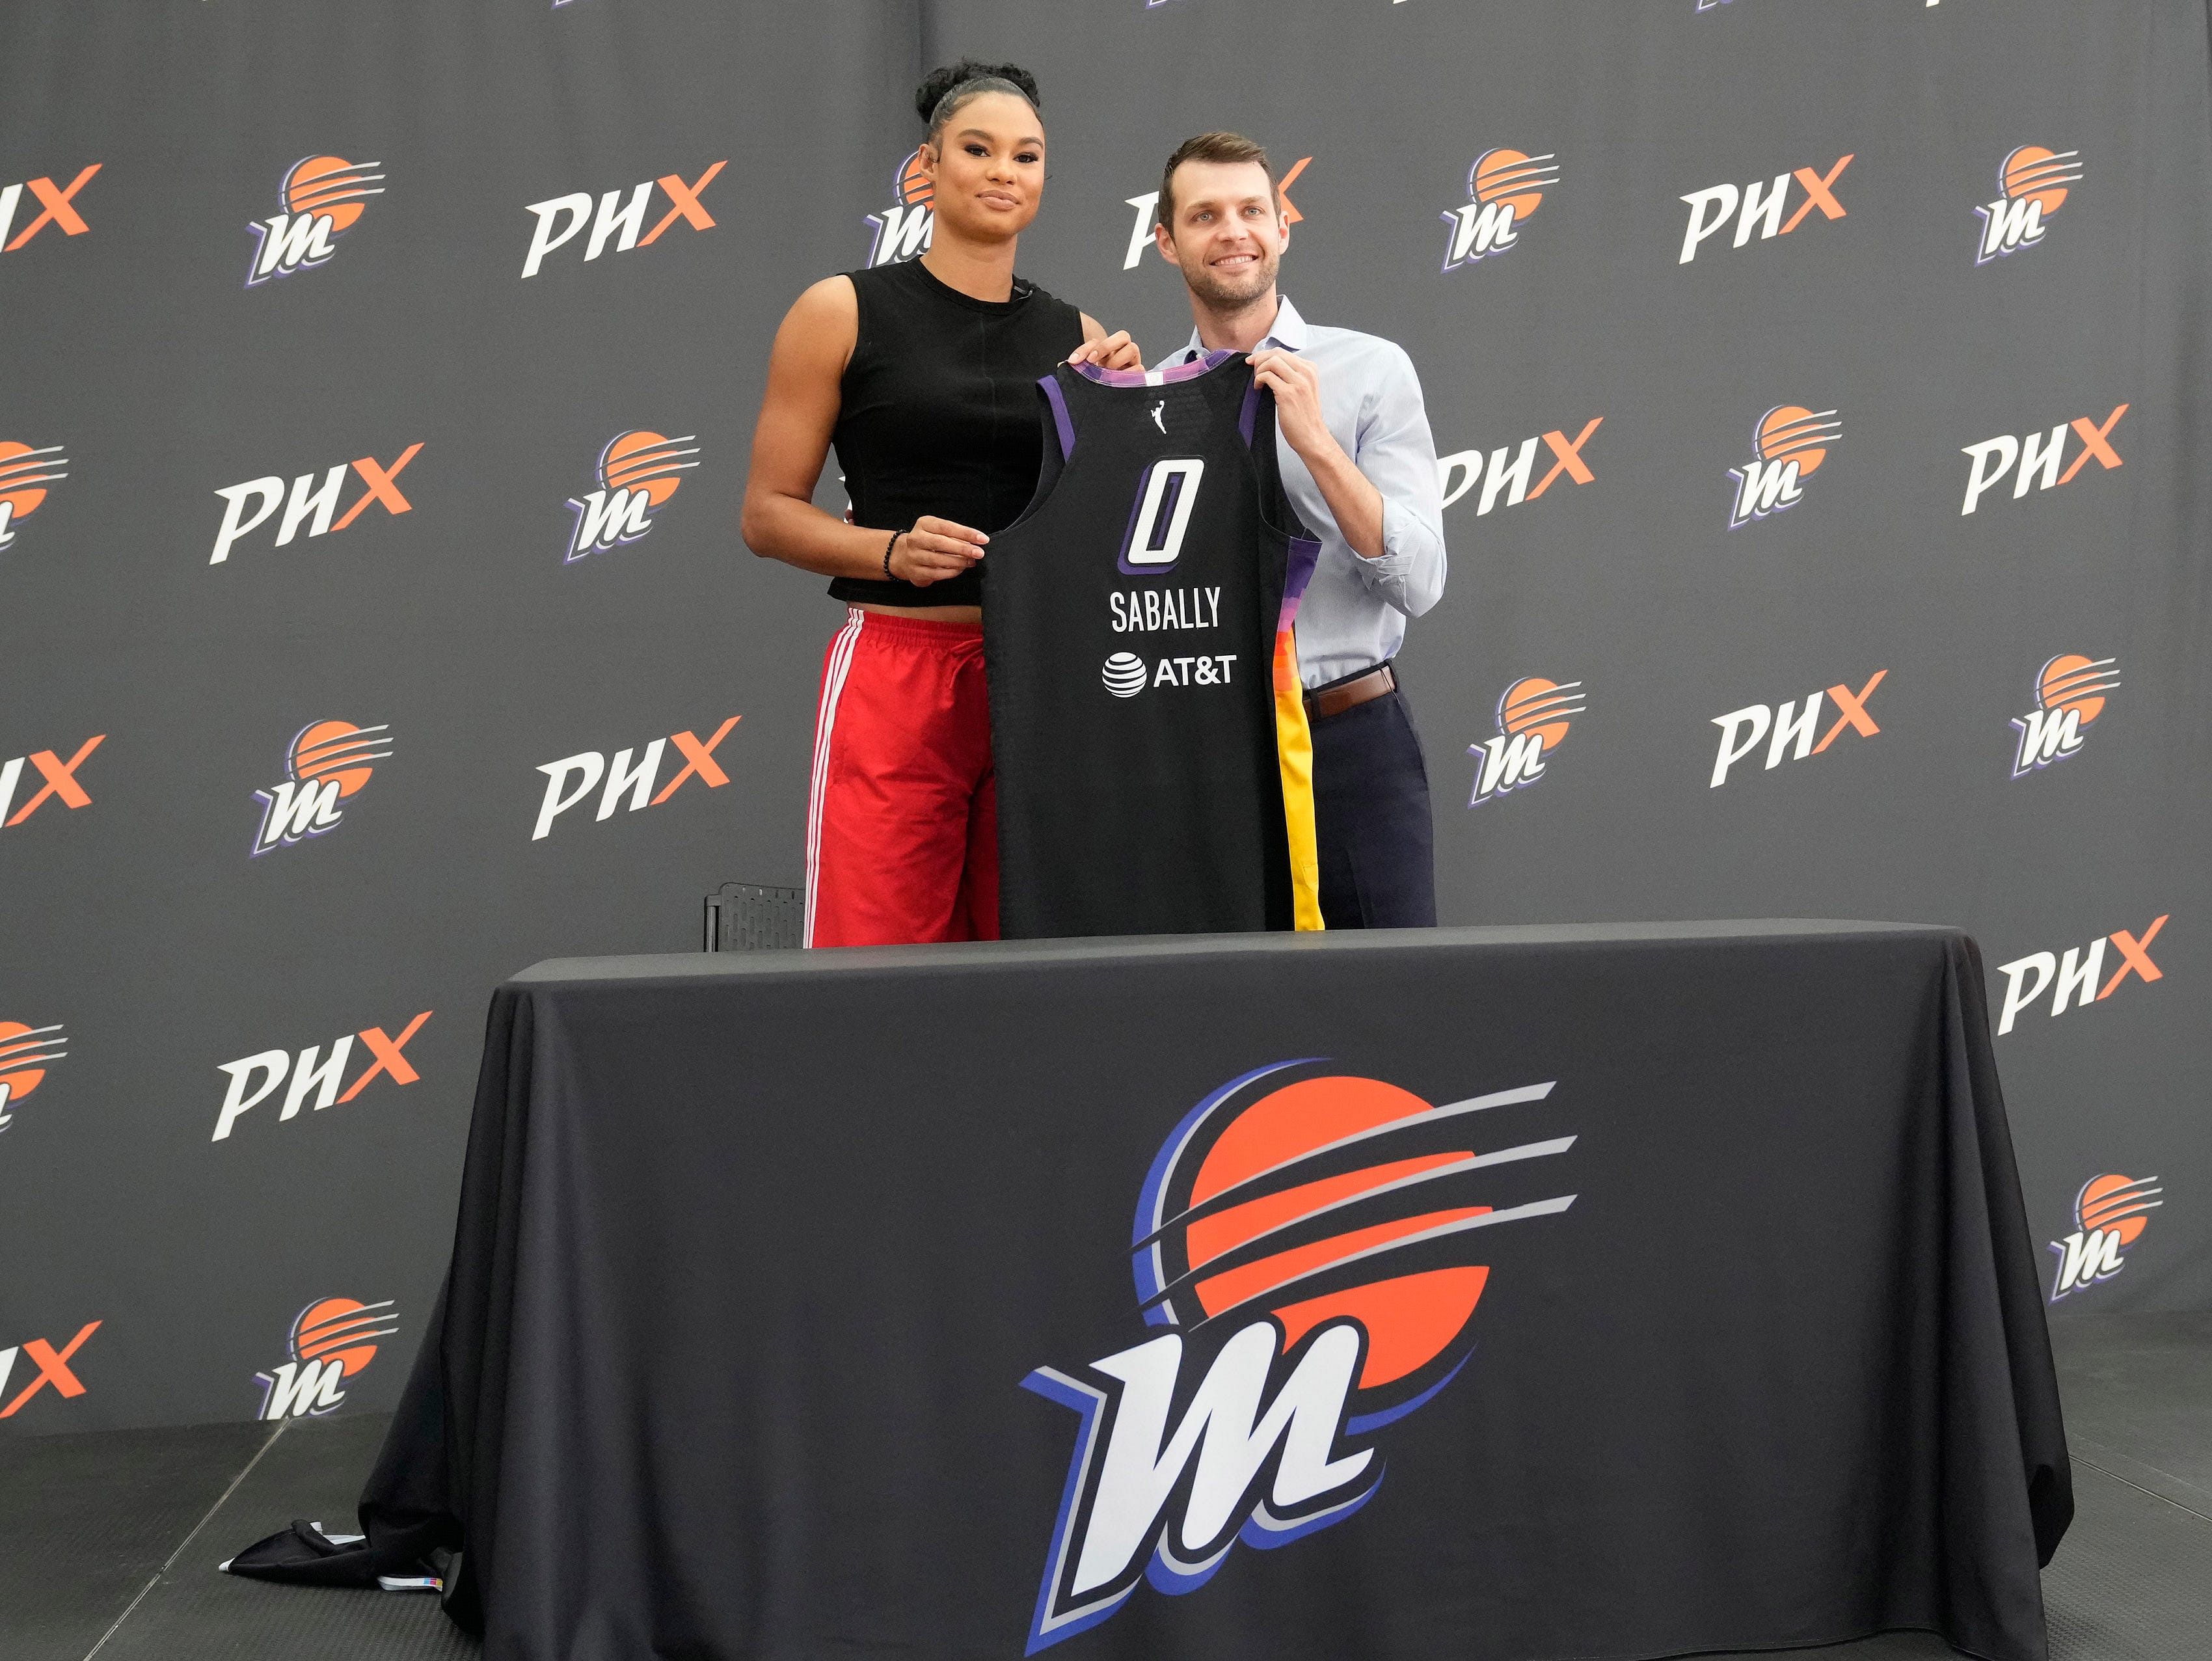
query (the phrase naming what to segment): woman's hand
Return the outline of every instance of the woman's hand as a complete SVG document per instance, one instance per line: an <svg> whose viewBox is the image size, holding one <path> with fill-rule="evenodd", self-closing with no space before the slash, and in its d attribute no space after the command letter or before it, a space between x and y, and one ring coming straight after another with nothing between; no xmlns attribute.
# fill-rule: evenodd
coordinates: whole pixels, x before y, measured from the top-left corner
<svg viewBox="0 0 2212 1661"><path fill-rule="evenodd" d="M892 547L889 563L893 576L920 587L962 575L981 558L989 537L980 531L943 519L925 514L910 531L901 534Z"/></svg>
<svg viewBox="0 0 2212 1661"><path fill-rule="evenodd" d="M1109 335L1103 334L1084 341L1066 360L1072 366L1095 363L1104 368L1114 370L1143 369L1145 362L1140 350L1126 331L1120 331Z"/></svg>

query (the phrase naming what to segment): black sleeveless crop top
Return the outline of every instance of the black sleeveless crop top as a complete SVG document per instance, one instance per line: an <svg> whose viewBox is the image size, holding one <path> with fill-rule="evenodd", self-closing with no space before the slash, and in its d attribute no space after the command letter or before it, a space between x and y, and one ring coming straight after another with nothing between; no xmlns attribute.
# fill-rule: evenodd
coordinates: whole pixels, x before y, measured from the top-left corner
<svg viewBox="0 0 2212 1661"><path fill-rule="evenodd" d="M1080 311L1018 277L1007 302L980 301L945 285L916 260L848 273L858 297L858 335L842 381L842 406L833 438L856 524L890 531L908 527L927 514L994 533L1018 518L1035 492L1043 455L1036 385L1083 341ZM902 607L981 604L981 568L922 588L900 581L836 578L828 592L840 600Z"/></svg>

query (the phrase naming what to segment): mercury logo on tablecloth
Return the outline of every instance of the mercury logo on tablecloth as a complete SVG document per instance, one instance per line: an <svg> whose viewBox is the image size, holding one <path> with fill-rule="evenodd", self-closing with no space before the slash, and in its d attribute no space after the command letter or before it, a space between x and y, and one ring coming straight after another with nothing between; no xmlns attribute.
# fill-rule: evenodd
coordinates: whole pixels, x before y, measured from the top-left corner
<svg viewBox="0 0 2212 1661"><path fill-rule="evenodd" d="M1555 1086L1548 1081L1438 1105L1381 1080L1328 1074L1310 1059L1260 1067L1210 1093L1171 1132L1142 1183L1131 1245L1138 1311L1158 1335L1080 1367L1036 1369L1023 1387L1073 1410L1081 1420L1029 1634L1031 1654L1108 1620L1145 1580L1171 1597L1195 1591L1214 1575L1236 1542L1272 1550L1345 1520L1374 1497L1384 1472L1376 1446L1350 1446L1425 1405L1456 1378L1472 1353L1467 1330L1492 1270L1474 1259L1490 1226L1565 1213L1574 1194L1494 1206L1492 1170L1568 1151L1573 1135L1476 1152L1472 1115L1545 1102Z"/></svg>

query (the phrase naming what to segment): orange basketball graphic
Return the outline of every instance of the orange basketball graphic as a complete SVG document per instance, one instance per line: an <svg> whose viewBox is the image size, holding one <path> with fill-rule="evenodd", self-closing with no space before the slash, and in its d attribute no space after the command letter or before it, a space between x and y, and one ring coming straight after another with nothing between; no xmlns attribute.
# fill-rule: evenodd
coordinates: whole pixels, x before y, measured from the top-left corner
<svg viewBox="0 0 2212 1661"><path fill-rule="evenodd" d="M2117 1174L2106 1174L2094 1178L2082 1188L2076 1204L2076 1219L2083 1232L2103 1230L2116 1234L2123 1245L2132 1244L2148 1224L2148 1212L2162 1205L2156 1177L2137 1180Z"/></svg>
<svg viewBox="0 0 2212 1661"><path fill-rule="evenodd" d="M19 1102L36 1091L46 1077L46 1068L66 1056L66 1039L60 1024L37 1027L14 1021L0 1021L0 1102Z"/></svg>
<svg viewBox="0 0 2212 1661"><path fill-rule="evenodd" d="M2073 710L2079 726L2085 727L2094 721L2105 706L2104 694L2116 689L2119 684L2114 671L2116 659L2094 660L2073 653L2053 656L2039 674L2037 686L2039 702L2045 710Z"/></svg>
<svg viewBox="0 0 2212 1661"><path fill-rule="evenodd" d="M1478 158L1470 173L1469 188L1473 198L1484 205L1501 201L1510 207L1516 220L1525 220L1537 210L1543 199L1542 188L1558 184L1556 157L1550 154L1532 156L1512 149L1491 149Z"/></svg>
<svg viewBox="0 0 2212 1661"><path fill-rule="evenodd" d="M1755 438L1757 453L1763 461L1796 460L1800 478L1812 475L1826 459L1826 445L1840 436L1840 423L1834 410L1817 412L1796 405L1784 405L1770 410L1758 423Z"/></svg>
<svg viewBox="0 0 2212 1661"><path fill-rule="evenodd" d="M346 1298L325 1299L306 1307L296 1318L289 1341L292 1359L302 1364L323 1359L340 1364L347 1378L357 1375L370 1364L377 1352L376 1340L392 1335L398 1330L389 1312L394 1306L390 1299L370 1305Z"/></svg>
<svg viewBox="0 0 2212 1661"><path fill-rule="evenodd" d="M922 159L921 151L919 148L901 164L895 179L895 194L900 204L927 205L933 200L933 183Z"/></svg>
<svg viewBox="0 0 2212 1661"><path fill-rule="evenodd" d="M1540 677L1528 677L1512 683L1502 696L1498 714L1500 731L1512 736L1533 729L1547 751L1556 747L1569 733L1571 717L1583 712L1580 682L1556 683Z"/></svg>
<svg viewBox="0 0 2212 1661"><path fill-rule="evenodd" d="M0 503L11 507L14 519L25 519L46 500L46 484L67 477L67 460L58 446L36 447L14 441L0 441Z"/></svg>
<svg viewBox="0 0 2212 1661"><path fill-rule="evenodd" d="M1476 1170L1565 1151L1573 1136L1487 1153L1477 1152L1473 1111L1544 1098L1549 1084L1438 1108L1404 1088L1371 1078L1328 1074L1282 1080L1285 1071L1313 1064L1287 1063L1243 1076L1206 1099L1168 1140L1145 1183L1133 1246L1138 1287L1147 1322L1191 1329L1235 1314L1237 1326L1264 1315L1279 1323L1285 1351L1328 1322L1355 1321L1366 1334L1367 1351L1356 1382L1364 1408L1357 1423L1369 1428L1413 1410L1446 1382L1466 1356L1462 1339L1492 1272L1481 1256L1488 1226L1565 1209L1572 1196L1516 1205L1470 1191Z"/></svg>
<svg viewBox="0 0 2212 1661"><path fill-rule="evenodd" d="M654 432L641 429L622 434L611 441L599 460L599 473L602 486L611 490L628 488L642 491L654 508L665 502L678 489L681 471L696 466L697 448L689 435L672 440Z"/></svg>
<svg viewBox="0 0 2212 1661"><path fill-rule="evenodd" d="M2007 198L2034 200L2045 218L2054 213L2068 197L2067 185L2078 182L2081 176L2078 151L2055 152L2042 146L2027 145L2016 149L2006 157L2000 168L2001 185Z"/></svg>
<svg viewBox="0 0 2212 1661"><path fill-rule="evenodd" d="M375 170L380 163L355 165L333 155L314 155L298 161L286 175L281 192L287 211L297 214L316 214L329 218L332 232L343 232L359 218L368 198L384 192L379 181L385 176Z"/></svg>
<svg viewBox="0 0 2212 1661"><path fill-rule="evenodd" d="M299 733L291 745L288 759L292 777L303 782L335 778L341 798L354 795L372 777L374 762L390 757L386 726L360 727L344 721L326 721L312 724Z"/></svg>

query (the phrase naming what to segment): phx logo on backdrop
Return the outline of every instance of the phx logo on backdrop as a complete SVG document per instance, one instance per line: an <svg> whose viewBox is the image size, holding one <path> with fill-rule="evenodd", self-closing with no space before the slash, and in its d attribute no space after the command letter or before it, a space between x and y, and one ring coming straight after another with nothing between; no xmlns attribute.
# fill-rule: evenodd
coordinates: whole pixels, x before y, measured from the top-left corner
<svg viewBox="0 0 2212 1661"><path fill-rule="evenodd" d="M1585 712L1582 681L1559 683L1540 677L1526 677L1510 684L1500 698L1497 713L1498 735L1468 747L1468 753L1477 758L1470 808L1540 781L1545 775L1547 756L1566 739L1572 720Z"/></svg>
<svg viewBox="0 0 2212 1661"><path fill-rule="evenodd" d="M66 1399L82 1397L88 1389L71 1366L72 1359L104 1323L97 1319L84 1323L70 1341L58 1348L46 1338L33 1338L0 1348L0 1421L14 1416L42 1390L51 1386L57 1396ZM19 1356L37 1369L24 1388L9 1396Z"/></svg>
<svg viewBox="0 0 2212 1661"><path fill-rule="evenodd" d="M59 229L64 237L74 238L90 230L74 198L104 165L95 162L82 167L67 186L60 186L48 175L0 186L0 252L15 253L50 226ZM40 210L19 232L11 232L26 192Z"/></svg>
<svg viewBox="0 0 2212 1661"><path fill-rule="evenodd" d="M2046 233L2046 222L2067 199L2069 187L2081 182L2082 169L2079 150L2056 151L2033 144L2019 147L2008 155L1997 168L1999 194L1996 200L1972 210L1983 223L1977 240L1974 263L1978 266L2041 243Z"/></svg>
<svg viewBox="0 0 2212 1661"><path fill-rule="evenodd" d="M673 496L682 481L679 474L698 465L693 435L672 439L653 431L639 429L620 433L602 449L593 473L599 488L581 498L570 498L566 504L574 515L563 561L568 563L640 539L653 528L653 513Z"/></svg>
<svg viewBox="0 0 2212 1661"><path fill-rule="evenodd" d="M284 174L276 194L283 211L247 227L255 241L244 286L250 288L325 264L337 252L336 240L359 221L370 198L385 193L380 163L354 164L335 155L316 155L297 161Z"/></svg>
<svg viewBox="0 0 2212 1661"><path fill-rule="evenodd" d="M288 1360L254 1376L263 1392L257 1418L275 1421L327 1414L343 1403L343 1384L364 1372L377 1354L379 1342L398 1331L392 1299L371 1303L340 1297L320 1299L303 1308L292 1323L287 1340Z"/></svg>
<svg viewBox="0 0 2212 1661"><path fill-rule="evenodd" d="M1130 1248L1137 1313L1156 1335L1079 1367L1037 1367L1022 1387L1073 1411L1080 1421L1028 1636L1032 1654L1106 1621L1146 1582L1170 1597L1194 1593L1215 1574L1236 1544L1274 1550L1347 1519L1375 1497L1385 1470L1376 1445L1354 1446L1436 1399L1470 1362L1468 1329L1492 1273L1483 1230L1567 1212L1577 1196L1558 1194L1541 1160L1573 1147L1572 1134L1478 1152L1476 1116L1543 1103L1555 1086L1545 1082L1439 1105L1379 1079L1328 1074L1317 1061L1291 1061L1254 1069L1210 1093L1170 1132L1141 1183Z"/></svg>
<svg viewBox="0 0 2212 1661"><path fill-rule="evenodd" d="M1700 245L1723 229L1733 215L1736 220L1731 246L1738 251L1746 247L1755 232L1761 241L1790 234L1805 224L1808 215L1817 208L1826 222L1847 217L1847 210L1834 192L1834 186L1855 155L1847 152L1823 173L1810 165L1778 173L1771 180L1754 180L1741 186L1729 182L1685 194L1679 198L1691 209L1677 263L1686 265L1696 259ZM1795 186L1803 192L1803 199L1785 222L1783 215Z"/></svg>
<svg viewBox="0 0 2212 1661"><path fill-rule="evenodd" d="M28 518L46 499L48 485L69 477L65 446L36 447L14 440L0 441L0 551L5 551L18 539L14 526Z"/></svg>
<svg viewBox="0 0 2212 1661"><path fill-rule="evenodd" d="M64 761L56 751L47 748L0 762L0 830L17 828L50 801L58 801L70 812L92 805L92 797L76 776L77 770L105 739L105 733L90 736ZM19 785L23 781L26 764L43 779L44 783L17 808L12 807Z"/></svg>
<svg viewBox="0 0 2212 1661"><path fill-rule="evenodd" d="M707 167L696 182L687 183L679 173L642 181L630 188L626 202L622 188L609 190L596 200L587 192L576 192L525 206L536 220L520 277L526 279L538 274L546 258L575 239L588 222L592 227L582 260L587 263L599 259L611 241L617 253L651 246L680 218L695 231L712 230L718 223L699 199L726 164L726 158ZM656 186L672 204L647 231L642 226Z"/></svg>
<svg viewBox="0 0 2212 1661"><path fill-rule="evenodd" d="M343 817L341 803L356 796L371 781L376 763L392 757L388 725L361 727L343 719L312 722L296 734L285 751L286 778L265 789L257 789L252 795L264 805L262 817L251 849L253 857L337 829Z"/></svg>
<svg viewBox="0 0 2212 1661"><path fill-rule="evenodd" d="M2149 950L2172 915L2163 913L2151 921L2140 937L2125 928L2094 939L2085 946L2069 946L2062 957L2050 951L2039 951L1997 966L2006 983L1996 1035L2009 1035L2018 1016L2031 1007L2046 990L2052 992L2050 1015L2054 1018L2112 997L2131 976L2148 984L2163 980L2163 971L2151 957ZM2114 948L2121 961L2108 979L2102 976L2107 945Z"/></svg>

